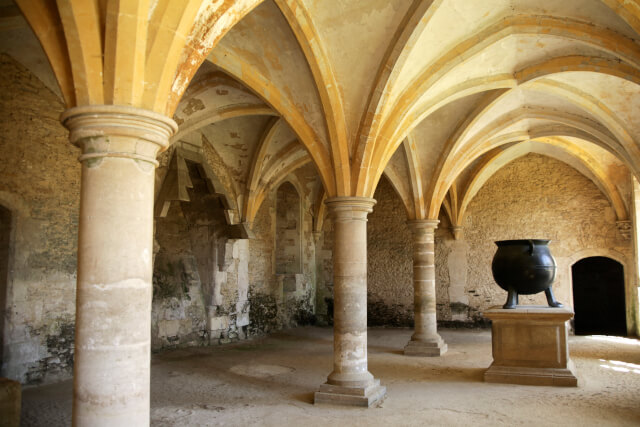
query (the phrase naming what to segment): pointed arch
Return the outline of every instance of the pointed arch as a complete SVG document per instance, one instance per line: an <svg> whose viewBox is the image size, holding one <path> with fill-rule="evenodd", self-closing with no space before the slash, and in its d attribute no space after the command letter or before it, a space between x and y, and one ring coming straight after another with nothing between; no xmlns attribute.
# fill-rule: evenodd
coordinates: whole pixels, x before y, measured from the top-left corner
<svg viewBox="0 0 640 427"><path fill-rule="evenodd" d="M425 219L426 212L425 205L425 197L423 189L423 172L418 158L416 141L413 134L409 133L403 144L410 177L410 183L413 195L414 205L415 219Z"/></svg>
<svg viewBox="0 0 640 427"><path fill-rule="evenodd" d="M371 138L371 128L377 126L383 119L384 113L388 108L388 99L413 48L443 0L415 0L408 10L377 72L373 89L370 93L361 121L356 138L356 143L352 154L355 166L352 170L354 190L357 195L361 185L359 181L362 176L363 159L368 158L375 143ZM365 177L370 176L366 172Z"/></svg>
<svg viewBox="0 0 640 427"><path fill-rule="evenodd" d="M301 150L291 152L284 158L278 155L279 159L277 163L272 163L266 167L259 184L252 197L248 201L246 213L246 222L252 223L256 215L266 196L272 189L277 187L291 172L313 161L305 150Z"/></svg>
<svg viewBox="0 0 640 427"><path fill-rule="evenodd" d="M176 141L188 134L204 127L223 120L239 117L248 116L272 116L279 117L277 113L271 108L263 104L237 104L233 105L229 105L209 110L206 115L199 116L197 120L186 121L180 125L177 133L172 137L172 141Z"/></svg>
<svg viewBox="0 0 640 427"><path fill-rule="evenodd" d="M402 202L405 212L407 216L407 220L415 219L415 213L413 208L412 199L412 194L405 192L401 184L402 180L395 170L391 168L387 168L384 173L391 185L395 192Z"/></svg>
<svg viewBox="0 0 640 427"><path fill-rule="evenodd" d="M533 16L517 15L502 20L477 33L461 43L424 70L403 92L383 120L376 122L376 126L372 126L367 140L372 141L376 145L361 159L355 159L361 162L359 169L361 174L358 179L358 194L368 195L372 188L366 184L372 181L368 175L372 164L379 164L388 148L389 144L396 145L391 137L394 133L401 132L406 135L407 129L400 128L400 123L408 117L421 95L456 66L467 60L487 47L508 36L524 34L543 34L583 43L611 54L636 67L640 66L640 47L631 40L612 31L579 21L545 16Z"/></svg>
<svg viewBox="0 0 640 427"><path fill-rule="evenodd" d="M251 208L252 200L257 195L258 187L260 182L261 174L264 165L265 157L267 151L279 126L282 126L282 119L273 117L267 124L264 129L256 150L251 161L251 165L248 176L247 186L245 192L244 205L242 215L246 222L247 218L247 214Z"/></svg>
<svg viewBox="0 0 640 427"><path fill-rule="evenodd" d="M61 88L67 108L83 105L121 104L150 110L170 117L195 72L209 52L227 31L263 0L246 0L207 2L196 0L175 1L171 0L131 0L91 1L75 0L54 2L41 0L18 0L17 4L43 46Z"/></svg>
<svg viewBox="0 0 640 427"><path fill-rule="evenodd" d="M331 151L331 156L335 177L337 196L350 196L351 186L350 181L351 177L349 153L349 144L346 126L344 108L339 85L336 79L332 65L320 36L314 24L313 19L304 3L299 0L274 0L288 22L295 35L309 65L321 100L328 132Z"/></svg>
<svg viewBox="0 0 640 427"><path fill-rule="evenodd" d="M260 97L277 111L296 134L309 153L316 166L324 186L330 194L336 194L336 187L329 154L327 149L320 141L316 133L296 107L294 102L288 95L281 92L261 73L254 67L244 61L229 51L220 46L208 57L213 63L238 80L244 83Z"/></svg>
<svg viewBox="0 0 640 427"><path fill-rule="evenodd" d="M615 184L609 178L605 170L595 158L586 150L579 145L560 138L531 140L513 145L505 149L499 149L487 155L487 159L472 172L472 177L465 189L459 204L459 209L456 215L456 220L459 225L463 223L470 203L477 193L492 176L506 165L511 162L530 153L539 153L566 163L563 159L543 150L544 145L551 145L558 148L576 160L590 176L588 176L605 195L609 200L616 214L618 220L626 220L629 216L623 198Z"/></svg>
<svg viewBox="0 0 640 427"><path fill-rule="evenodd" d="M636 33L640 34L640 3L636 0L602 0L602 2L610 8L626 21L635 31Z"/></svg>
<svg viewBox="0 0 640 427"><path fill-rule="evenodd" d="M449 188L454 181L459 171L463 170L475 159L487 152L499 146L509 143L550 136L570 136L586 140L611 151L619 158L624 161L624 157L612 150L611 144L615 144L615 139L607 132L606 128L584 118L565 113L561 114L553 110L544 110L520 109L499 118L482 131L477 134L473 141L466 144L466 149L442 158L440 167L435 171L430 186L428 211L430 216L436 214ZM512 124L532 118L542 119L558 124L552 127L544 126L524 132L502 134L501 131Z"/></svg>

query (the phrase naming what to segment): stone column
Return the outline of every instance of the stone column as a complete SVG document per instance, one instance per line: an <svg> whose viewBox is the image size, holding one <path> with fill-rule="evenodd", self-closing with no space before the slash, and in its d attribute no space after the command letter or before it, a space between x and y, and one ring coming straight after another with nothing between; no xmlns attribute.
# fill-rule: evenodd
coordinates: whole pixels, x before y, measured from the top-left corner
<svg viewBox="0 0 640 427"><path fill-rule="evenodd" d="M434 234L439 220L416 220L408 222L413 234L413 258L414 308L414 315L415 331L404 351L404 355L425 356L440 356L446 352L447 346L437 332L436 305L435 281Z"/></svg>
<svg viewBox="0 0 640 427"><path fill-rule="evenodd" d="M154 179L157 151L168 146L169 138L178 129L174 121L157 113L126 106L97 105L72 108L62 114L61 121L70 131L70 141L81 148L82 175L79 226L74 375L73 424L77 426L92 426L149 425L150 399L150 331L152 283Z"/></svg>
<svg viewBox="0 0 640 427"><path fill-rule="evenodd" d="M369 406L382 398L386 391L368 370L367 347L367 216L372 210L375 200L362 197L337 197L326 200L333 226L334 306L334 367L325 384L321 385L320 390L315 393L315 403L336 403L350 405Z"/></svg>

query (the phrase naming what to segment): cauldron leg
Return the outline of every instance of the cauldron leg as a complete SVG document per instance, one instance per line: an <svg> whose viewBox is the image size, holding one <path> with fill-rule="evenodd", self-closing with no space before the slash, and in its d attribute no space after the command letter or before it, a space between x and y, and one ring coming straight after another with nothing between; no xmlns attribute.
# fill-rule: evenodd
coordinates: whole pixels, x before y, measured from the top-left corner
<svg viewBox="0 0 640 427"><path fill-rule="evenodd" d="M556 300L552 290L550 286L549 288L545 289L545 293L548 304L551 307L563 307L563 304L562 304Z"/></svg>
<svg viewBox="0 0 640 427"><path fill-rule="evenodd" d="M515 309L518 303L518 295L517 291L513 288L509 286L507 300L503 307L505 309Z"/></svg>

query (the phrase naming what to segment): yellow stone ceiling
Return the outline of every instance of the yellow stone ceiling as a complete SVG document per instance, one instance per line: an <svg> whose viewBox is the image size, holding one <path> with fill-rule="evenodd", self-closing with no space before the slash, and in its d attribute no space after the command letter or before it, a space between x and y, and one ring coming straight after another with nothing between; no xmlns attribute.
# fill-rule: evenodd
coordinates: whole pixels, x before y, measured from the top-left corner
<svg viewBox="0 0 640 427"><path fill-rule="evenodd" d="M384 172L405 204L409 218L436 218L443 205L453 225L461 224L467 205L488 177L507 163L532 151L562 160L592 179L609 199L620 221L629 219L627 202L631 175L640 176L640 3L632 0L359 0L127 1L106 0L53 2L20 0L17 4L42 44L52 68L43 64L42 55L19 46L34 46L34 37L6 0L0 6L6 12L0 20L0 50L15 57L61 95L68 107L87 104L128 104L174 116L180 127L174 141L206 138L234 170L241 195L241 217L250 223L266 194L297 167L314 164L327 196L350 195L371 197ZM231 134L241 135L234 150ZM51 83L56 75L58 87Z"/></svg>

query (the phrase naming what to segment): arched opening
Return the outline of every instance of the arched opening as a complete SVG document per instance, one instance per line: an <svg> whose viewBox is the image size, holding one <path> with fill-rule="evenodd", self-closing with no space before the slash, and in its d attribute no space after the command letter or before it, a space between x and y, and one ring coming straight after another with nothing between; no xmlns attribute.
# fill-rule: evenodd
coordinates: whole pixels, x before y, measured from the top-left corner
<svg viewBox="0 0 640 427"><path fill-rule="evenodd" d="M295 187L289 182L285 182L277 189L276 202L276 244L275 252L276 274L294 274L301 273L301 216L300 197Z"/></svg>
<svg viewBox="0 0 640 427"><path fill-rule="evenodd" d="M4 350L4 322L6 315L7 307L7 294L8 280L10 243L11 221L11 212L0 204L0 365L1 367L4 359L3 348Z"/></svg>
<svg viewBox="0 0 640 427"><path fill-rule="evenodd" d="M622 264L610 258L597 256L582 259L572 266L573 295L575 316L574 321L575 334L582 335L600 334L607 335L618 335L623 336L627 335L625 309L624 273Z"/></svg>

